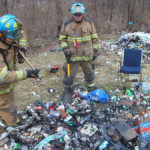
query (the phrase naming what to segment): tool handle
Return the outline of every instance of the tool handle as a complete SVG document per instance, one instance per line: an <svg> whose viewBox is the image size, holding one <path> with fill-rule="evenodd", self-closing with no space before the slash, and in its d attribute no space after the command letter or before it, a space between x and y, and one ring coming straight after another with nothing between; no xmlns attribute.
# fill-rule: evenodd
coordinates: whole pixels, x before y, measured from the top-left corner
<svg viewBox="0 0 150 150"><path fill-rule="evenodd" d="M70 76L70 64L67 64L67 74L69 78Z"/></svg>
<svg viewBox="0 0 150 150"><path fill-rule="evenodd" d="M34 68L33 67L24 55L19 49L18 51L24 59L28 65L29 65L32 70L34 70ZM43 78L42 77L40 73L37 74L39 79Z"/></svg>
<svg viewBox="0 0 150 150"><path fill-rule="evenodd" d="M33 67L24 55L19 49L18 51L24 59L28 65L29 65L32 70L34 70L34 68Z"/></svg>
<svg viewBox="0 0 150 150"><path fill-rule="evenodd" d="M68 81L68 85L70 89L70 59L71 58L67 57L67 71Z"/></svg>
<svg viewBox="0 0 150 150"><path fill-rule="evenodd" d="M69 78L70 76L70 59L71 58L67 57L67 74Z"/></svg>

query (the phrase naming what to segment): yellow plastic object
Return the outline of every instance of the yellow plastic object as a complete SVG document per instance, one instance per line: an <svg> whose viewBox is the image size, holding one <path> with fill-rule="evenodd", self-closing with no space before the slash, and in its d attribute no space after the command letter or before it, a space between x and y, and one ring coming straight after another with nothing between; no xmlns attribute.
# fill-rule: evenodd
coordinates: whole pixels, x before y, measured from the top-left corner
<svg viewBox="0 0 150 150"><path fill-rule="evenodd" d="M68 76L70 76L70 64L67 64L67 66Z"/></svg>

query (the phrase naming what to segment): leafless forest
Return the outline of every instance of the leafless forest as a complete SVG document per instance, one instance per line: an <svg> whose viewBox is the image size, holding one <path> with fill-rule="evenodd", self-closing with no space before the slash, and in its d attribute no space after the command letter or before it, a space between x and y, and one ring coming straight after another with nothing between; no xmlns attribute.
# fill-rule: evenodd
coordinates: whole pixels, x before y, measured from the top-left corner
<svg viewBox="0 0 150 150"><path fill-rule="evenodd" d="M28 36L28 41L31 46L41 44L47 45L50 44L50 41L56 39L58 35L61 26L64 21L72 16L68 10L73 3L78 1L83 3L87 9L86 16L94 22L99 36L100 36L104 33L108 34L121 32L123 30L132 32L137 31L150 32L150 0L0 0L0 16L6 13L10 13L18 17L22 21L25 26L27 30ZM130 21L134 22L131 27L128 23Z"/></svg>

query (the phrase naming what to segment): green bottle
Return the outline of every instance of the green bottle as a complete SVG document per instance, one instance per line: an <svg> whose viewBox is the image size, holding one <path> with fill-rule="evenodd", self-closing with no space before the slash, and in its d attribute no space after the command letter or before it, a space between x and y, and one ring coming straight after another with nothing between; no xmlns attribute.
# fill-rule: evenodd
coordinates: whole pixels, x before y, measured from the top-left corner
<svg viewBox="0 0 150 150"><path fill-rule="evenodd" d="M73 114L73 112L68 108L66 112L72 114Z"/></svg>
<svg viewBox="0 0 150 150"><path fill-rule="evenodd" d="M12 146L12 150L20 150L21 146L19 143L15 143L13 147Z"/></svg>
<svg viewBox="0 0 150 150"><path fill-rule="evenodd" d="M125 91L128 96L131 97L133 96L131 91L130 91L127 87Z"/></svg>
<svg viewBox="0 0 150 150"><path fill-rule="evenodd" d="M71 126L73 122L72 121L71 121L64 122L68 125Z"/></svg>

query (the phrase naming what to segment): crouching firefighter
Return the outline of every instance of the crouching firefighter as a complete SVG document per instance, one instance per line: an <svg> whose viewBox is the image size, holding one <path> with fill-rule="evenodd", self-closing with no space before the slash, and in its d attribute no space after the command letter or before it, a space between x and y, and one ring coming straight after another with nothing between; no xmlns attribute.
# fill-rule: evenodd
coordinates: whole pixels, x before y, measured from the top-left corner
<svg viewBox="0 0 150 150"><path fill-rule="evenodd" d="M27 44L27 39L25 31L23 26L21 22L14 16L10 14L6 14L0 18L0 118L5 121L7 125L14 125L17 121L17 111L14 100L14 92L15 82L23 80L27 78L36 78L40 70L39 69L31 70L16 70L16 61L18 58L18 63L23 63L24 61L23 57L18 52L18 47L25 56Z"/></svg>
<svg viewBox="0 0 150 150"><path fill-rule="evenodd" d="M95 27L92 21L87 18L85 18L84 14L86 10L83 4L78 2L76 2L71 6L70 11L73 15L71 19L67 20L62 26L59 36L60 47L63 49L64 54L68 60L69 57L70 63L69 62L70 68L70 75L69 79L68 76L67 72L68 72L67 62L65 63L63 68L65 73L64 80L63 78L64 91L68 91L67 88L72 85L76 75L79 70L80 65L84 74L84 78L88 89L93 88L97 85L95 85L95 80L94 71L92 65L93 59L94 61L97 57L98 51L98 35L97 35ZM67 96L63 96L63 100L66 102L70 102L70 99L67 98ZM68 92L64 92L65 95L68 95Z"/></svg>

